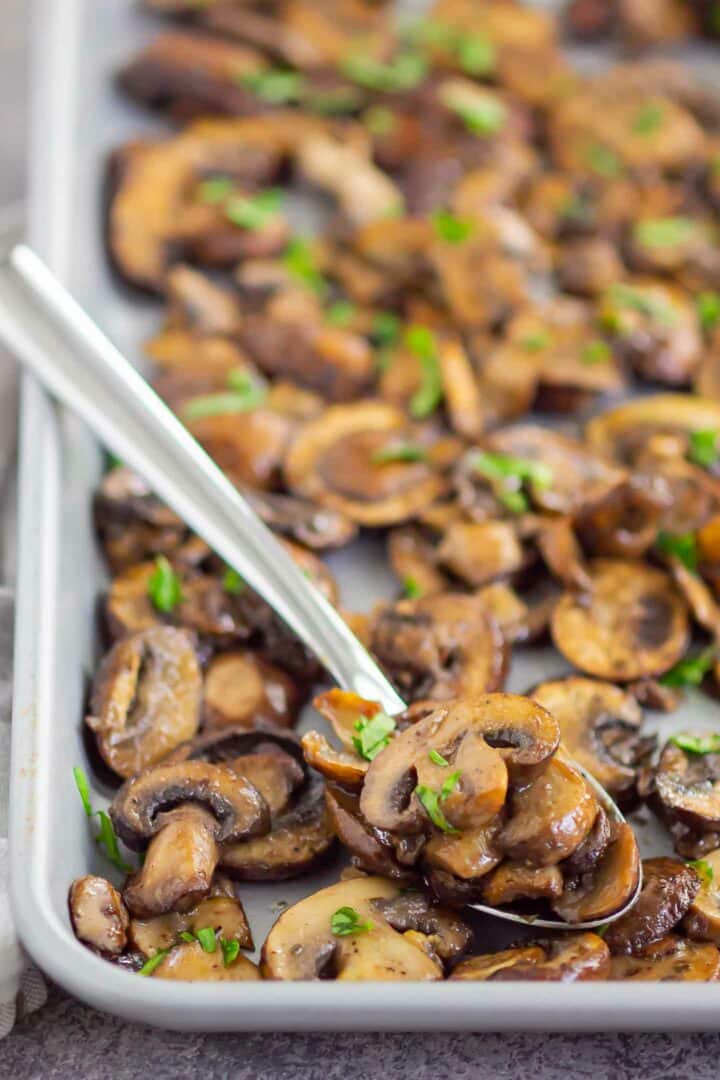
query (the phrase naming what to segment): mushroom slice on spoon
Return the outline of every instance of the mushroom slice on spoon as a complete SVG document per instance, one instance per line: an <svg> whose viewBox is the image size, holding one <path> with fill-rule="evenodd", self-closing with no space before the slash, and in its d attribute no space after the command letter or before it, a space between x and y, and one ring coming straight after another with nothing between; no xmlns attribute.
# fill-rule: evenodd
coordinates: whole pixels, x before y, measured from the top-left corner
<svg viewBox="0 0 720 1080"><path fill-rule="evenodd" d="M614 825L612 835L609 843L593 867L578 880L567 884L563 894L553 905L553 909L568 923L598 924L624 909L635 898L641 878L640 857L636 839L630 826L623 823Z"/></svg>

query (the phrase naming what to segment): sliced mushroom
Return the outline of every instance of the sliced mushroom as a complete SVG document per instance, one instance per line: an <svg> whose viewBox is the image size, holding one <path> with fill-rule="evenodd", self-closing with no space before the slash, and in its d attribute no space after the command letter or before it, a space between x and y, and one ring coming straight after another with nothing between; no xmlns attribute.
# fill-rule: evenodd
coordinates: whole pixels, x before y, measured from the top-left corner
<svg viewBox="0 0 720 1080"><path fill-rule="evenodd" d="M309 138L300 145L297 160L301 175L311 183L332 194L337 200L342 211L352 224L359 226L395 215L403 205L402 193L395 183L366 156L353 147L326 136L317 135Z"/></svg>
<svg viewBox="0 0 720 1080"><path fill-rule="evenodd" d="M442 493L444 486L441 476L425 461L398 461L382 464L373 461L374 457L386 448L389 438L394 437L404 442L413 441L402 412L389 405L374 401L361 401L354 404L327 408L318 421L310 421L297 435L287 455L285 469L288 484L293 491L333 510L341 512L360 524L371 526L389 525L408 519L428 505Z"/></svg>
<svg viewBox="0 0 720 1080"><path fill-rule="evenodd" d="M546 633L556 599L552 594L536 602L525 602L511 586L503 582L496 582L481 589L475 594L476 598L491 614L499 626L505 640L513 644L522 642L533 641Z"/></svg>
<svg viewBox="0 0 720 1080"><path fill-rule="evenodd" d="M409 936L432 957L436 957L443 961L452 961L465 952L472 938L472 931L455 914L431 903L426 895L419 891L407 891L391 899L378 899L373 902L373 908L381 913L393 929Z"/></svg>
<svg viewBox="0 0 720 1080"><path fill-rule="evenodd" d="M690 908L692 902L700 889L700 878L693 869L678 860L663 857L643 860L643 885L637 901L631 910L608 927L604 939L612 954L642 954L645 948L664 937L677 925Z"/></svg>
<svg viewBox="0 0 720 1080"><path fill-rule="evenodd" d="M577 770L560 759L556 758L549 762L540 774L515 790L511 798L510 816L498 839L499 847L513 859L523 860L536 867L552 866L569 857L583 841L594 824L598 811L598 804L588 784Z"/></svg>
<svg viewBox="0 0 720 1080"><path fill-rule="evenodd" d="M705 752L702 741L715 738L713 732L680 732L666 744L645 790L651 803L663 818L672 822L676 821L700 833L712 833L720 830L720 752ZM699 752L684 749L674 740L681 741L683 737L691 744L696 740Z"/></svg>
<svg viewBox="0 0 720 1080"><path fill-rule="evenodd" d="M245 956L239 955L229 964L225 963L223 952L218 945L213 952L206 952L198 941L181 943L173 947L170 952L151 973L153 978L166 979L178 981L200 981L204 982L227 981L248 981L257 980L261 977L256 965Z"/></svg>
<svg viewBox="0 0 720 1080"><path fill-rule="evenodd" d="M720 943L720 849L715 849L702 856L702 861L695 868L701 882L700 888L693 899L681 925L686 935L694 940L712 942L716 945Z"/></svg>
<svg viewBox="0 0 720 1080"><path fill-rule="evenodd" d="M176 746L194 735L198 728L201 687L200 670L191 639L187 632L169 627L153 627L119 641L104 658L94 682L87 725L94 732L101 757L117 775L126 778L157 762Z"/></svg>
<svg viewBox="0 0 720 1080"><path fill-rule="evenodd" d="M635 398L591 420L586 429L586 438L592 448L597 452L618 462L635 463L654 434L685 435L696 430L720 430L720 403L690 395L665 393Z"/></svg>
<svg viewBox="0 0 720 1080"><path fill-rule="evenodd" d="M563 874L557 865L538 867L531 867L522 863L509 861L502 864L483 881L482 894L484 903L497 907L504 904L509 904L518 899L558 898L563 890Z"/></svg>
<svg viewBox="0 0 720 1080"><path fill-rule="evenodd" d="M319 506L309 501L281 494L248 490L243 493L255 511L274 531L291 538L313 550L321 550L344 546L354 539L358 528L350 520L339 513Z"/></svg>
<svg viewBox="0 0 720 1080"><path fill-rule="evenodd" d="M592 921L606 918L625 906L632 898L637 888L640 872L640 858L636 839L631 827L626 824L613 825L610 842L592 868L578 880L568 882L562 897L553 903L554 910L568 923Z"/></svg>
<svg viewBox="0 0 720 1080"><path fill-rule="evenodd" d="M539 552L548 569L556 579L567 587L588 590L591 586L583 555L570 518L562 516L556 516L539 521L536 541Z"/></svg>
<svg viewBox="0 0 720 1080"><path fill-rule="evenodd" d="M521 569L524 563L524 553L514 528L508 523L500 521L490 521L482 523L453 523L447 529L437 550L437 560L459 578L471 586L480 587L498 579L511 576Z"/></svg>
<svg viewBox="0 0 720 1080"><path fill-rule="evenodd" d="M127 933L129 925L129 916L120 894L105 878L89 875L74 880L70 888L69 901L70 915L76 937L91 948L105 954L118 955L123 952L127 943Z"/></svg>
<svg viewBox="0 0 720 1080"><path fill-rule="evenodd" d="M373 620L369 647L406 700L412 702L426 699L439 701L462 697L471 697L503 687L508 657L504 640L497 625L482 603L474 598L454 593L445 593L416 600L405 600L380 610Z"/></svg>
<svg viewBox="0 0 720 1080"><path fill-rule="evenodd" d="M311 730L302 736L302 745L307 763L325 777L353 791L360 790L364 781L369 763L356 753L345 750L338 750L331 745L323 734Z"/></svg>
<svg viewBox="0 0 720 1080"><path fill-rule="evenodd" d="M390 563L394 574L403 585L411 584L420 596L432 595L448 590L448 578L436 565L436 548L427 535L415 525L406 525L390 530L387 550Z"/></svg>
<svg viewBox="0 0 720 1080"><path fill-rule="evenodd" d="M605 811L600 807L593 826L582 842L575 850L570 857L562 862L562 871L566 882L575 882L593 868L605 851L613 836L611 823Z"/></svg>
<svg viewBox="0 0 720 1080"><path fill-rule="evenodd" d="M450 979L478 981L512 981L519 980L572 982L606 979L610 970L610 954L602 938L592 933L574 933L550 940L516 947L493 954L473 957L460 963L454 970Z"/></svg>
<svg viewBox="0 0 720 1080"><path fill-rule="evenodd" d="M673 501L670 487L662 475L651 473L635 473L627 482L616 487L597 505L584 509L575 523L577 533L585 550L595 555L635 559L643 557L655 541L663 519Z"/></svg>
<svg viewBox="0 0 720 1080"><path fill-rule="evenodd" d="M420 832L429 822L416 790L418 786L438 792L450 774L458 774L456 787L442 800L442 810L450 824L463 828L486 825L498 813L505 801L508 769L515 771L545 762L557 746L559 735L556 723L548 713L527 699L511 694L491 694L442 706L395 738L370 764L360 800L361 810L368 821L378 828L404 832ZM449 763L445 766L436 763L430 755L432 749Z"/></svg>
<svg viewBox="0 0 720 1080"><path fill-rule="evenodd" d="M148 919L133 919L130 926L129 936L132 946L149 958L162 949L168 949L179 943L179 937L182 932L195 934L201 929L214 929L216 936L228 941L237 941L241 949L253 949L253 939L242 904L235 896L211 895L199 903L195 909L185 913L173 912Z"/></svg>
<svg viewBox="0 0 720 1080"><path fill-rule="evenodd" d="M335 784L330 784L326 790L326 801L331 827L343 845L351 852L353 864L366 872L406 883L417 882L418 876L411 867L400 862L398 858L399 842L393 843L391 837L384 831L375 829L365 821L360 810L358 796Z"/></svg>
<svg viewBox="0 0 720 1080"><path fill-rule="evenodd" d="M461 881L474 883L495 869L502 860L503 854L498 843L498 835L502 826L502 817L498 818L487 825L465 830L457 835L435 834L429 838L423 849L422 855L424 863L434 872L439 871Z"/></svg>
<svg viewBox="0 0 720 1080"><path fill-rule="evenodd" d="M662 982L681 981L708 982L720 980L720 952L715 945L685 940L675 935L669 935L662 940L651 945L639 956L620 955L612 958L609 978L613 980Z"/></svg>
<svg viewBox="0 0 720 1080"><path fill-rule="evenodd" d="M170 554L181 544L187 535L186 527L175 514L155 497L146 483L136 474L124 466L116 466L106 473L93 499L93 517L111 572L117 573L128 566L159 554Z"/></svg>
<svg viewBox="0 0 720 1080"><path fill-rule="evenodd" d="M579 763L614 797L627 800L637 782L637 771L654 749L655 738L640 736L643 716L635 697L611 683L576 677L541 683L532 693L533 698L552 714L559 724L562 742L570 758Z"/></svg>
<svg viewBox="0 0 720 1080"><path fill-rule="evenodd" d="M285 672L248 650L220 654L209 663L204 679L204 706L205 726L209 730L227 727L255 727L267 722L290 727L295 723L300 702L299 689Z"/></svg>
<svg viewBox="0 0 720 1080"><path fill-rule="evenodd" d="M625 682L662 674L671 668L684 654L688 637L688 617L684 602L665 573L642 563L622 560L596 559L588 567L592 588L590 593L566 592L554 609L551 624L553 639L560 652L581 671L604 679Z"/></svg>
<svg viewBox="0 0 720 1080"><path fill-rule="evenodd" d="M297 903L280 915L268 936L262 950L261 970L265 978L287 980L330 978L346 981L372 980L417 981L437 980L443 977L442 963L425 950L426 935L416 930L410 935L394 930L375 901L394 901L399 895L398 886L378 877L361 877L340 882ZM344 909L352 912L351 922L361 928L356 932L333 934L332 919Z"/></svg>

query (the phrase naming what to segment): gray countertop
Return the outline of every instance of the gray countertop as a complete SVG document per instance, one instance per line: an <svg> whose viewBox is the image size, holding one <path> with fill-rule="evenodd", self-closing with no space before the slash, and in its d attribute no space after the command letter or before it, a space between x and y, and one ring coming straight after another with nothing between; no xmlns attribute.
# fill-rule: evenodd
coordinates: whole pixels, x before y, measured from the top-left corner
<svg viewBox="0 0 720 1080"><path fill-rule="evenodd" d="M363 1035L322 1034L298 1035L193 1035L160 1031L122 1022L81 1005L56 988L51 988L49 1002L41 1012L24 1020L0 1046L0 1076L21 1080L83 1077L87 1080L121 1080L149 1076L156 1080L195 1076L283 1080L298 1077L338 1080L347 1076L423 1080L427 1077L480 1078L511 1080L518 1077L563 1078L678 1080L715 1077L720 1050L720 1035L605 1035L593 1036L433 1034ZM0 47L0 206L22 198L26 95L25 46L28 0L2 0L3 24Z"/></svg>

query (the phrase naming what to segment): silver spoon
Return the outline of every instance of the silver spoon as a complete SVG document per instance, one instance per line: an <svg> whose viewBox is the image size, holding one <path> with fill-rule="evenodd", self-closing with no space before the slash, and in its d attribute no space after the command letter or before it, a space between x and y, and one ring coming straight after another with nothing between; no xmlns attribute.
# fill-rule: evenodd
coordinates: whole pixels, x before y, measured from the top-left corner
<svg viewBox="0 0 720 1080"><path fill-rule="evenodd" d="M12 352L45 386L50 394L80 416L105 446L147 481L155 493L255 589L320 660L340 686L378 703L392 716L407 706L335 609L310 582L241 495L139 373L112 344L34 252L21 243L7 252L0 262L0 337ZM480 904L472 904L477 910L501 919L545 928L568 929L568 924L557 920L534 919ZM583 769L577 765L612 821L624 823L624 817L605 790ZM641 882L630 903L607 919L573 925L575 929L591 928L616 920L635 903Z"/></svg>

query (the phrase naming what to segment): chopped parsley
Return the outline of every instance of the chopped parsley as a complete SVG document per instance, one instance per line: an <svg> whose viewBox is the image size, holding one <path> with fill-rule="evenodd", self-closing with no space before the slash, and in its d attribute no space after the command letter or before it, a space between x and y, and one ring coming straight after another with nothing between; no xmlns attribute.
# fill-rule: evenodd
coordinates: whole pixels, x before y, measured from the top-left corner
<svg viewBox="0 0 720 1080"><path fill-rule="evenodd" d="M245 413L261 406L267 397L267 390L264 384L260 383L247 373L239 369L230 372L226 380L230 390L199 395L189 400L184 406L182 412L183 417L188 420L198 420L224 415Z"/></svg>
<svg viewBox="0 0 720 1080"><path fill-rule="evenodd" d="M519 345L525 350L529 352L538 352L543 350L549 346L551 342L551 338L548 332L544 330L539 330L526 335L520 339Z"/></svg>
<svg viewBox="0 0 720 1080"><path fill-rule="evenodd" d="M112 822L107 812L103 810L94 811L91 804L89 784L86 774L83 769L77 766L73 768L73 776L80 796L84 811L88 819L98 817L99 831L95 839L97 843L104 851L107 858L117 869L124 873L130 873L133 869L122 857Z"/></svg>
<svg viewBox="0 0 720 1080"><path fill-rule="evenodd" d="M420 445L407 442L388 446L374 452L371 459L373 464L380 465L402 462L422 462L427 460L427 450Z"/></svg>
<svg viewBox="0 0 720 1080"><path fill-rule="evenodd" d="M496 63L496 51L491 41L478 34L462 34L457 40L453 49L464 72L471 75L477 76L488 75L493 71Z"/></svg>
<svg viewBox="0 0 720 1080"><path fill-rule="evenodd" d="M352 321L357 312L357 306L349 300L345 299L340 299L331 304L327 309L325 313L326 320L332 325L340 327L345 326Z"/></svg>
<svg viewBox="0 0 720 1080"><path fill-rule="evenodd" d="M231 567L227 566L223 575L223 590L228 594L232 596L238 596L247 588L246 583L240 574Z"/></svg>
<svg viewBox="0 0 720 1080"><path fill-rule="evenodd" d="M289 70L277 68L242 75L240 81L242 85L268 104L279 105L297 103L302 99L305 88L305 79L302 74Z"/></svg>
<svg viewBox="0 0 720 1080"><path fill-rule="evenodd" d="M452 792L457 787L462 773L458 771L450 775L440 788L439 792L424 785L418 785L415 789L415 793L431 821L438 829L447 834L454 834L458 832L448 821L441 808L441 804Z"/></svg>
<svg viewBox="0 0 720 1080"><path fill-rule="evenodd" d="M225 205L224 210L225 215L231 222L239 227L252 231L261 229L277 216L282 207L282 192L277 189L268 189L255 195L243 198L237 197L229 199Z"/></svg>
<svg viewBox="0 0 720 1080"><path fill-rule="evenodd" d="M93 812L90 799L90 791L87 777L83 769L77 766L73 768L73 774L86 816L91 819Z"/></svg>
<svg viewBox="0 0 720 1080"><path fill-rule="evenodd" d="M240 945L237 939L228 940L221 937L220 942L223 958L223 964L226 968L231 966L238 957L240 949Z"/></svg>
<svg viewBox="0 0 720 1080"><path fill-rule="evenodd" d="M412 577L405 577L403 584L403 589L405 597L409 599L418 599L423 595L424 591L422 587L416 579Z"/></svg>
<svg viewBox="0 0 720 1080"><path fill-rule="evenodd" d="M704 755L720 752L720 734L713 733L703 736L696 736L685 733L679 733L670 737L669 742L681 749L693 754Z"/></svg>
<svg viewBox="0 0 720 1080"><path fill-rule="evenodd" d="M432 222L436 233L444 241L451 244L459 244L469 238L474 228L472 221L458 217L448 211L440 209L432 215Z"/></svg>
<svg viewBox="0 0 720 1080"><path fill-rule="evenodd" d="M180 576L175 572L165 555L159 555L155 561L155 570L148 582L148 594L154 607L159 611L166 614L170 613L182 602L183 598Z"/></svg>
<svg viewBox="0 0 720 1080"><path fill-rule="evenodd" d="M677 558L691 573L697 571L698 559L696 538L694 533L674 534L662 531L657 535L656 545L663 554Z"/></svg>
<svg viewBox="0 0 720 1080"><path fill-rule="evenodd" d="M290 275L307 287L318 293L325 293L327 286L325 279L317 267L312 247L307 241L300 238L294 238L288 245L283 254L283 264Z"/></svg>
<svg viewBox="0 0 720 1080"><path fill-rule="evenodd" d="M699 429L689 433L689 446L687 457L689 461L703 468L710 468L715 465L720 457L720 449L718 445L718 437L719 433L717 429Z"/></svg>
<svg viewBox="0 0 720 1080"><path fill-rule="evenodd" d="M203 203L210 204L215 204L223 202L233 193L235 187L234 182L228 177L221 176L207 179L200 184L198 190L198 199Z"/></svg>
<svg viewBox="0 0 720 1080"><path fill-rule="evenodd" d="M384 312L378 312L373 319L370 333L371 339L381 347L389 348L397 344L400 337L401 327L401 321L398 315L392 312L386 311Z"/></svg>
<svg viewBox="0 0 720 1080"><path fill-rule="evenodd" d="M344 906L332 914L330 922L331 931L334 936L346 936L354 934L369 932L373 929L373 924L369 921L362 922L359 913L353 908L349 906Z"/></svg>
<svg viewBox="0 0 720 1080"><path fill-rule="evenodd" d="M144 976L148 976L152 974L170 952L171 950L166 948L157 950L152 957L147 960L139 970L137 974Z"/></svg>
<svg viewBox="0 0 720 1080"><path fill-rule="evenodd" d="M366 760L371 761L389 744L391 734L397 729L396 721L384 712L380 711L371 717L362 717L355 722L354 729L358 734L352 737L353 745L358 754Z"/></svg>
<svg viewBox="0 0 720 1080"><path fill-rule="evenodd" d="M720 323L720 293L710 291L700 293L697 298L696 303L698 316L702 329L708 332L713 331Z"/></svg>
<svg viewBox="0 0 720 1080"><path fill-rule="evenodd" d="M522 489L528 483L538 490L544 490L550 487L553 481L553 474L551 469L543 463L499 453L475 452L470 459L473 468L491 481L496 498L513 513L523 513L529 509L529 501Z"/></svg>
<svg viewBox="0 0 720 1080"><path fill-rule="evenodd" d="M697 223L691 218L678 216L674 217L641 220L633 227L633 239L641 246L647 248L666 248L675 247L687 242L697 233Z"/></svg>
<svg viewBox="0 0 720 1080"><path fill-rule="evenodd" d="M217 944L215 930L209 927L199 929L195 932L195 936L200 944L204 952L209 953L215 952Z"/></svg>
<svg viewBox="0 0 720 1080"><path fill-rule="evenodd" d="M589 342L582 350L580 358L582 363L586 365L592 365L607 362L611 356L611 350L607 343L600 339Z"/></svg>
<svg viewBox="0 0 720 1080"><path fill-rule="evenodd" d="M428 72L428 62L421 53L410 50L406 50L398 53L392 60L383 61L364 53L351 54L342 61L340 67L343 74L352 81L367 89L390 93L411 90L424 80Z"/></svg>
<svg viewBox="0 0 720 1080"><path fill-rule="evenodd" d="M443 390L436 335L426 327L419 325L413 325L408 328L405 334L405 343L410 351L417 357L421 366L421 384L410 400L410 413L414 419L425 419L439 406L443 396Z"/></svg>
<svg viewBox="0 0 720 1080"><path fill-rule="evenodd" d="M714 881L714 870L712 864L704 859L687 861L686 865L692 868L697 874L704 886L708 886Z"/></svg>
<svg viewBox="0 0 720 1080"><path fill-rule="evenodd" d="M642 135L649 135L654 133L662 126L665 114L662 106L657 103L650 103L641 107L636 114L632 127L634 133Z"/></svg>
<svg viewBox="0 0 720 1080"><path fill-rule="evenodd" d="M364 125L372 135L379 136L390 134L394 129L396 125L396 119L392 111L388 108L384 106L372 106L365 111L362 118Z"/></svg>
<svg viewBox="0 0 720 1080"><path fill-rule="evenodd" d="M619 177L623 171L622 163L617 155L603 144L595 143L588 148L585 155L585 162L593 172L607 179L613 179Z"/></svg>
<svg viewBox="0 0 720 1080"><path fill-rule="evenodd" d="M505 106L500 100L488 96L484 101L477 100L471 104L461 102L449 105L460 117L468 130L473 134L484 136L492 136L501 131L506 123L507 113Z"/></svg>
<svg viewBox="0 0 720 1080"><path fill-rule="evenodd" d="M687 657L682 660L660 678L660 684L675 688L699 686L715 661L717 651L713 646L693 657ZM692 741L690 736L677 735L670 739L674 744L697 753L706 753L713 752L709 749L703 750L692 749L693 747L677 741L681 739ZM717 749L720 749L720 736L716 736L718 743Z"/></svg>
<svg viewBox="0 0 720 1080"><path fill-rule="evenodd" d="M428 754L429 759L434 763L442 767L449 767L449 762L436 750L433 747Z"/></svg>
<svg viewBox="0 0 720 1080"><path fill-rule="evenodd" d="M606 300L617 307L636 311L645 316L667 325L673 325L676 321L676 316L674 311L667 302L660 297L621 283L616 283L609 288L606 294ZM603 319L604 323L614 330L620 329L617 323L617 318L611 314Z"/></svg>

